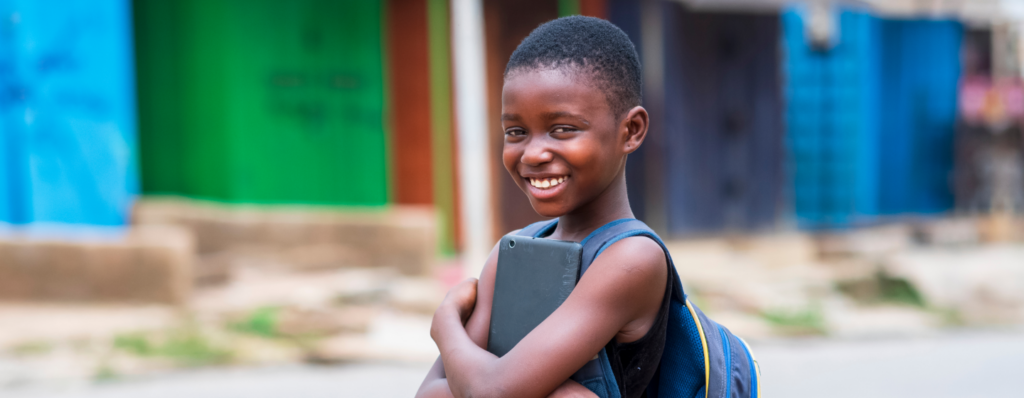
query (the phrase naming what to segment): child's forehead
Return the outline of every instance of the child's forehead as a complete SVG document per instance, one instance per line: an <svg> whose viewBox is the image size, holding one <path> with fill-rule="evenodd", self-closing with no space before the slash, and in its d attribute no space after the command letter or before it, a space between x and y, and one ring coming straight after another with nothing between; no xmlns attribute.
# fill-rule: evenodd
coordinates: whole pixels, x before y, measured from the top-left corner
<svg viewBox="0 0 1024 398"><path fill-rule="evenodd" d="M593 85L598 81L597 71L590 68L583 67L575 64L561 64L557 65L541 65L530 67L522 67L511 70L505 75L505 84L514 79L534 79L541 78L566 82L576 84Z"/></svg>
<svg viewBox="0 0 1024 398"><path fill-rule="evenodd" d="M506 75L502 95L502 103L504 107L523 99L531 104L537 104L538 100L544 103L573 103L603 111L608 108L607 98L600 85L595 84L593 76L588 76L584 71L572 70L576 68L536 68L538 69L518 70Z"/></svg>

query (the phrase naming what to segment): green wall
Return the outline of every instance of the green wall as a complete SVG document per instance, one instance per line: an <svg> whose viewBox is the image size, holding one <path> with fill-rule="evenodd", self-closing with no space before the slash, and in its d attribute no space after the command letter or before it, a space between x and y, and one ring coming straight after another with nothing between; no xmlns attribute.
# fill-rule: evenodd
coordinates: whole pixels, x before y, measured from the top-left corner
<svg viewBox="0 0 1024 398"><path fill-rule="evenodd" d="M388 203L388 185L384 59L382 40L382 6L380 1L294 0L135 0L140 130L140 161L144 194L173 194L232 202L261 203L299 203L345 205L382 205Z"/></svg>

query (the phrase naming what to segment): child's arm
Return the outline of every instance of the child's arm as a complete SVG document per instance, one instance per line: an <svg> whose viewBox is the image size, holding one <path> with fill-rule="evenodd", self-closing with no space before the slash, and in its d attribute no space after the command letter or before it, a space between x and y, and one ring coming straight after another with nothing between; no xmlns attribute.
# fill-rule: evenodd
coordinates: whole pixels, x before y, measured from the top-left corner
<svg viewBox="0 0 1024 398"><path fill-rule="evenodd" d="M443 365L439 357L428 373L427 377L422 384L416 395L417 398L449 398L453 397L444 374ZM568 380L546 398L598 398L596 394L580 384L572 380Z"/></svg>
<svg viewBox="0 0 1024 398"><path fill-rule="evenodd" d="M495 245L485 264L477 287L476 296L471 315L465 327L467 335L472 339L476 346L485 349L488 339L491 307L497 263L497 245ZM445 398L454 397L449 386L442 361L440 356L431 368L416 394L416 398ZM567 380L547 398L570 398L574 397L587 398L597 398L597 396L575 381Z"/></svg>
<svg viewBox="0 0 1024 398"><path fill-rule="evenodd" d="M596 355L608 341L617 337L622 341L634 341L643 335L653 322L663 298L668 275L664 252L653 240L639 237L625 239L611 246L595 261L566 301L504 357L499 358L485 350L497 259L496 251L492 251L478 285L475 281L467 281L453 288L435 314L431 333L441 352L446 384L454 397L486 397L495 396L544 397L560 388L573 373Z"/></svg>
<svg viewBox="0 0 1024 398"><path fill-rule="evenodd" d="M489 255L480 276L480 281L477 291L477 296L471 315L465 325L465 331L476 346L485 349L488 339L491 305L493 299L494 279L495 281L498 247L496 243ZM453 397L449 387L441 357L440 356L429 372L417 394L417 398L436 397Z"/></svg>
<svg viewBox="0 0 1024 398"><path fill-rule="evenodd" d="M453 397L445 377L443 365L440 356L432 366L416 394L416 398L446 398Z"/></svg>

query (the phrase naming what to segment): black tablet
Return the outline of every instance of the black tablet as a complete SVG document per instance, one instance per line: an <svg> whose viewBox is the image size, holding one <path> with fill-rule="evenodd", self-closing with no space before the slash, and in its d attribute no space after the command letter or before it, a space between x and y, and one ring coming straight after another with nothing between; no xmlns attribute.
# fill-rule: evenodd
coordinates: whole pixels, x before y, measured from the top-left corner
<svg viewBox="0 0 1024 398"><path fill-rule="evenodd" d="M507 235L500 240L487 350L500 357L507 353L524 337L560 306L573 290L578 280L583 246L576 242Z"/></svg>

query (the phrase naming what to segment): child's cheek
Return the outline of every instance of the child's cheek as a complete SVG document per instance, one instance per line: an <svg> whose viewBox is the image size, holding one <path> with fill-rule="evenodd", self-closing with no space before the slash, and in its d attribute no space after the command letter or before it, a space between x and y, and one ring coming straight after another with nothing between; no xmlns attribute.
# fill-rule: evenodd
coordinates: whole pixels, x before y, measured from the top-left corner
<svg viewBox="0 0 1024 398"><path fill-rule="evenodd" d="M514 148L510 148L507 142L503 148L502 157L502 161L503 165L513 178L517 180L519 179L518 173L516 170L516 164L518 159L521 158L521 153L518 153Z"/></svg>

